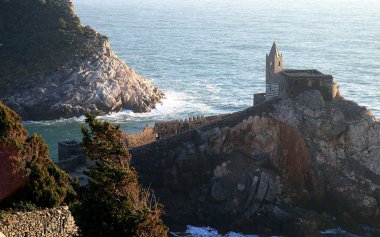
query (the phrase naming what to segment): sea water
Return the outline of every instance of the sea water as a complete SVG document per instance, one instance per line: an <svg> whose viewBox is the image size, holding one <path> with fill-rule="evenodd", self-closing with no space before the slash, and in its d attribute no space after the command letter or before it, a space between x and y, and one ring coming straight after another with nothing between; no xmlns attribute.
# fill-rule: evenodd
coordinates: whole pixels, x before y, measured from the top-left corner
<svg viewBox="0 0 380 237"><path fill-rule="evenodd" d="M285 68L315 68L327 74L332 74L339 85L343 96L371 109L376 116L380 118L380 2L376 0L274 0L270 1L246 0L127 0L73 0L76 11L84 25L88 25L109 37L111 45L117 55L137 72L149 80L166 94L166 99L152 112L140 114L127 111L104 117L112 122L117 123L127 132L138 132L148 123L152 124L156 121L199 115L208 115L233 112L244 109L252 105L253 93L264 92L265 80L265 57L275 39L283 55ZM52 158L57 159L57 141L69 139L81 139L80 127L84 118L39 122L25 122L29 133L41 133L49 145Z"/></svg>
<svg viewBox="0 0 380 237"><path fill-rule="evenodd" d="M380 116L380 0L274 0L270 1L246 0L109 0L73 0L76 11L84 25L89 25L109 38L112 47L118 56L138 73L149 80L166 94L166 99L152 111L148 113L135 113L127 111L101 117L115 123L119 123L124 131L131 133L141 131L147 122L153 125L154 121L182 118L198 115L209 115L234 112L252 106L253 94L265 91L265 56L269 51L274 40L283 54L285 67L298 69L315 68L326 74L332 74L339 85L343 96L371 109L376 117ZM81 139L80 127L83 123L83 117L40 122L26 121L25 125L30 133L36 132L42 134L49 146L52 158L57 160L57 142L68 139Z"/></svg>

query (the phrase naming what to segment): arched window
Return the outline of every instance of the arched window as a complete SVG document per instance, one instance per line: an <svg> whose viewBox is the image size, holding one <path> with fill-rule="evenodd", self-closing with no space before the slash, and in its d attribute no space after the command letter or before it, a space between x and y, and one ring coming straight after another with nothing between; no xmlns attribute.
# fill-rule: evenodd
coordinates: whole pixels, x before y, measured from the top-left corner
<svg viewBox="0 0 380 237"><path fill-rule="evenodd" d="M279 61L278 64L278 66L281 66L281 61Z"/></svg>

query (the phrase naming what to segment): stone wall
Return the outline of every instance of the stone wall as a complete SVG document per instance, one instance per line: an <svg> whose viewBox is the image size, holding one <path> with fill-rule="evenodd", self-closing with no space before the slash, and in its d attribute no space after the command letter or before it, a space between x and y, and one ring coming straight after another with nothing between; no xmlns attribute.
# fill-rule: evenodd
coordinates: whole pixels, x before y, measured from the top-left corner
<svg viewBox="0 0 380 237"><path fill-rule="evenodd" d="M68 207L57 207L59 208L47 209L39 211L29 212L18 212L14 214L6 215L0 220L0 234L1 232L7 237L42 237L40 236L49 237L77 236L78 229L70 212Z"/></svg>
<svg viewBox="0 0 380 237"><path fill-rule="evenodd" d="M141 146L157 140L154 130L149 124L147 124L143 132L132 134L126 134L125 136L128 142L128 147L132 148Z"/></svg>
<svg viewBox="0 0 380 237"><path fill-rule="evenodd" d="M266 93L256 93L255 95L254 93L254 98L253 105L256 105L261 103L265 101L266 99Z"/></svg>
<svg viewBox="0 0 380 237"><path fill-rule="evenodd" d="M323 77L317 78L310 77L306 74L304 77L298 77L294 78L283 75L280 81L280 92L279 96L282 98L294 98L305 91L316 90L320 91L322 96L325 101L330 101L334 98L333 93L333 78L327 74Z"/></svg>
<svg viewBox="0 0 380 237"><path fill-rule="evenodd" d="M83 166L86 164L86 160L87 158L82 147L81 146L79 142L75 141L66 141L62 142L58 142L58 162L55 163L62 169L67 172L72 172L76 169L81 166Z"/></svg>
<svg viewBox="0 0 380 237"><path fill-rule="evenodd" d="M217 115L215 116L208 116L206 117L202 116L190 117L186 119L169 121L164 121L156 122L155 125L154 132L157 133L160 139L168 137L178 133L182 133L198 127L215 121L219 120L225 116L227 115Z"/></svg>

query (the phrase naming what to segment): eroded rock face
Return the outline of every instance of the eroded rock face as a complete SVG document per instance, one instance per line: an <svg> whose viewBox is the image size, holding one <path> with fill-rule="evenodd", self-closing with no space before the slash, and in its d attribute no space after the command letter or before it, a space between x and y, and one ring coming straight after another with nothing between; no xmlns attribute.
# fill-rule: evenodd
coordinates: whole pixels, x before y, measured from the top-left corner
<svg viewBox="0 0 380 237"><path fill-rule="evenodd" d="M73 62L68 62L67 65L59 69L54 73L49 75L45 75L42 83L23 91L16 91L10 96L0 98L6 104L20 115L25 120L39 120L65 118L82 115L87 111L97 114L101 114L124 109L128 109L138 112L145 112L151 110L165 95L149 82L137 74L117 57L111 49L107 40L103 39L99 39L100 42L97 53L90 58L84 60Z"/></svg>
<svg viewBox="0 0 380 237"><path fill-rule="evenodd" d="M2 43L1 60L5 62L0 65L0 99L25 120L41 120L63 118L84 115L85 111L89 111L96 115L124 109L128 109L138 112L145 112L151 110L164 97L163 93L156 88L149 82L137 74L116 56L112 50L106 37L95 31L88 26L83 26L75 12L74 7L70 0L57 0L46 3L46 1L6 1L2 0L1 5L0 31L4 30L0 37Z"/></svg>
<svg viewBox="0 0 380 237"><path fill-rule="evenodd" d="M303 236L318 235L320 230L337 226L351 228L354 223L379 223L379 212L380 152L378 148L380 143L380 125L368 110L342 98L337 98L330 102L323 101L319 91L308 91L291 100L281 100L268 102L228 116L220 121L133 150L133 162L144 184L153 188L173 223L209 225L226 230L238 230L266 234L287 234L291 236ZM360 226L353 231L360 233ZM332 215L339 216L335 221Z"/></svg>

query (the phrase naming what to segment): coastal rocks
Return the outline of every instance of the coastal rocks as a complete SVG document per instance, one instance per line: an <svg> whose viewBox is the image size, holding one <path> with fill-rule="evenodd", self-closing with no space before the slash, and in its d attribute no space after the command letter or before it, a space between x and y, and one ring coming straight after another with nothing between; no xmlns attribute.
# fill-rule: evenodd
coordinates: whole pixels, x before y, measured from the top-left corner
<svg viewBox="0 0 380 237"><path fill-rule="evenodd" d="M73 117L82 115L87 111L98 115L123 109L128 109L138 112L146 112L152 109L164 96L164 94L122 62L112 51L107 40L98 35L99 39L99 45L96 53L87 59L68 63L51 74L45 75L40 84L34 85L26 90L17 91L13 91L9 96L0 98L6 104L17 112L25 120L41 120Z"/></svg>
<svg viewBox="0 0 380 237"><path fill-rule="evenodd" d="M97 115L127 109L136 112L147 112L154 108L165 95L145 79L137 74L115 55L110 46L108 39L88 26L83 26L74 11L74 7L70 0L60 0L47 3L44 1L3 1L0 12L3 17L5 27L4 38L2 42L2 57L8 60L0 66L0 100L16 112L25 120L44 120L64 118L83 115L87 111Z"/></svg>
<svg viewBox="0 0 380 237"><path fill-rule="evenodd" d="M379 223L380 186L380 149L380 125L368 110L340 97L330 102L324 101L319 91L307 91L292 99L269 101L243 111L232 114L210 124L148 144L132 150L133 162L143 183L152 188L163 203L171 223L178 224L208 225L223 230L237 230L245 232L267 234L283 234L291 236L318 236L320 230L342 227L352 228L357 234L364 230L358 223ZM336 220L333 216L340 216Z"/></svg>

